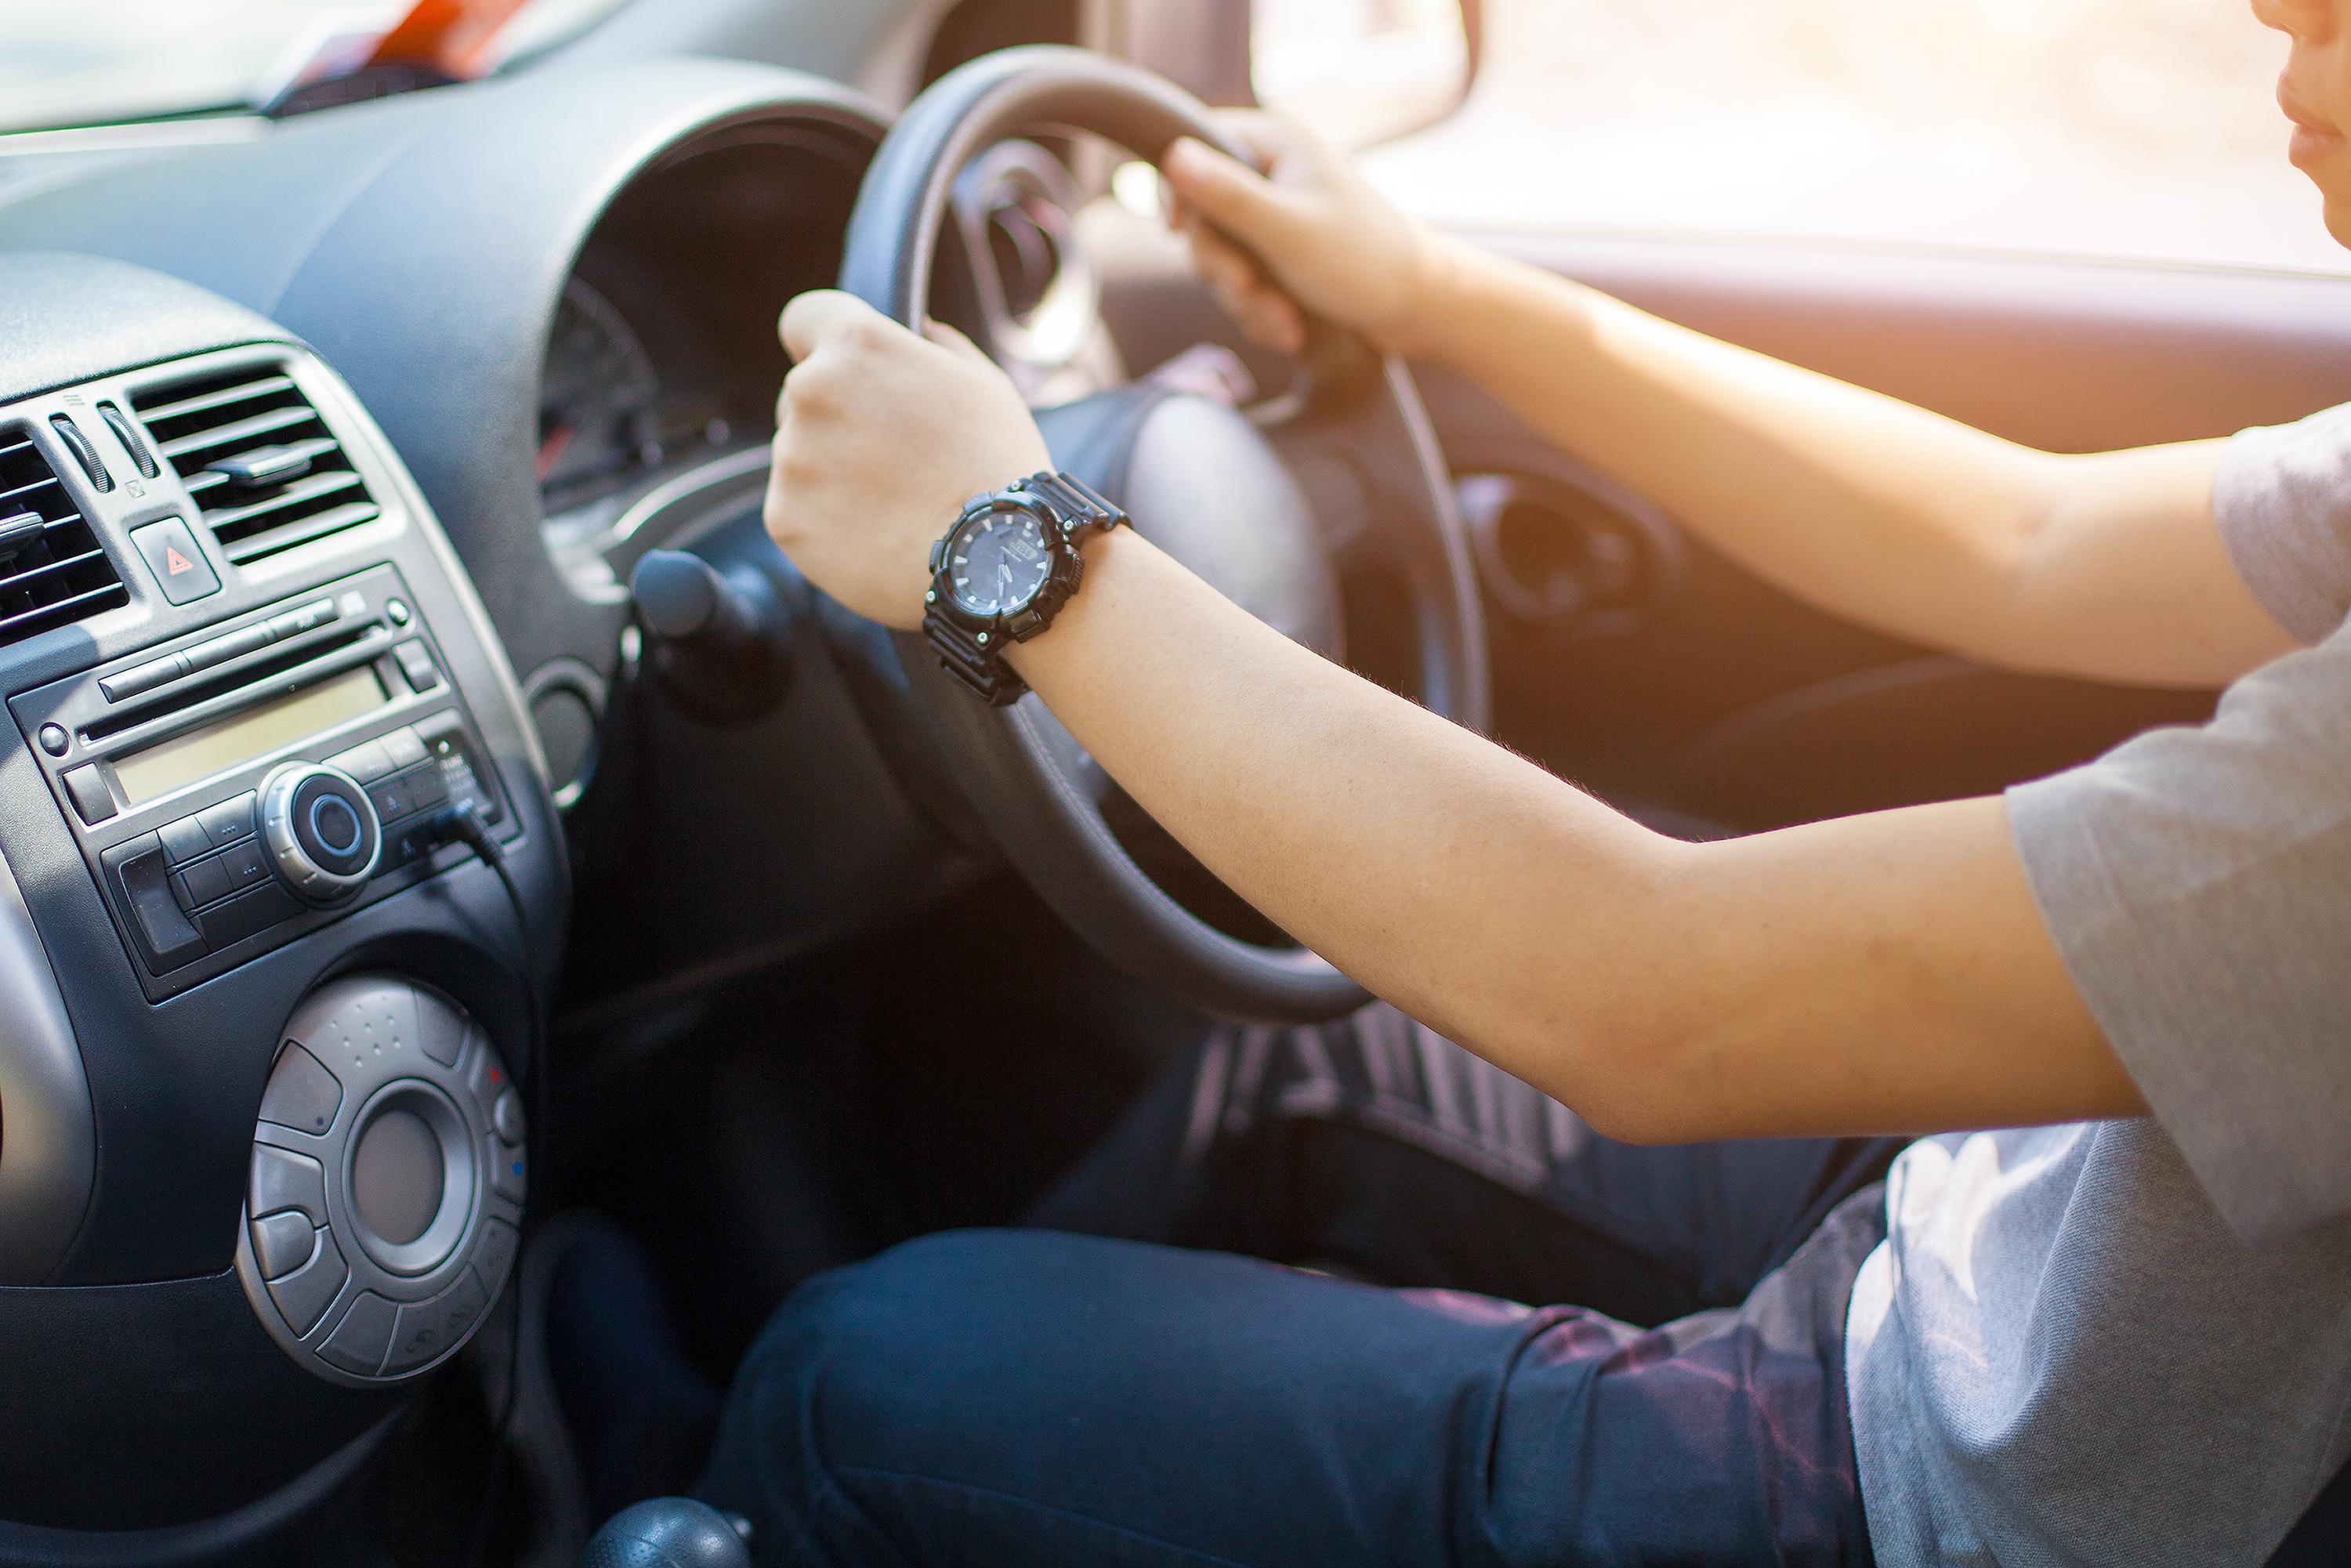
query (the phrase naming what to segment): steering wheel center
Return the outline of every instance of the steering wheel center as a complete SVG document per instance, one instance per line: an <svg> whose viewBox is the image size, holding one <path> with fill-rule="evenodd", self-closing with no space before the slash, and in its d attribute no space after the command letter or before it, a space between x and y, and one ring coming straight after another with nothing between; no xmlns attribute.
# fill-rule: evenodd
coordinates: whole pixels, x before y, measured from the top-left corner
<svg viewBox="0 0 2351 1568"><path fill-rule="evenodd" d="M1339 586L1306 497L1269 440L1239 412L1205 398L1143 386L1042 412L1039 423L1059 463L1122 506L1142 534L1256 617L1334 662L1344 654Z"/></svg>

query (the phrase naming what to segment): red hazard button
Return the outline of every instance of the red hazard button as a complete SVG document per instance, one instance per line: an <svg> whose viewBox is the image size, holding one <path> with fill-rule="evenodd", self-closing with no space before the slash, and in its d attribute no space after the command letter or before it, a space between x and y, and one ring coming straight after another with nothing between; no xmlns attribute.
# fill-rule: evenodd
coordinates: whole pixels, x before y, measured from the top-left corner
<svg viewBox="0 0 2351 1568"><path fill-rule="evenodd" d="M135 528L131 533L131 541L147 563L168 602L182 605L218 591L220 583L185 520L176 517Z"/></svg>

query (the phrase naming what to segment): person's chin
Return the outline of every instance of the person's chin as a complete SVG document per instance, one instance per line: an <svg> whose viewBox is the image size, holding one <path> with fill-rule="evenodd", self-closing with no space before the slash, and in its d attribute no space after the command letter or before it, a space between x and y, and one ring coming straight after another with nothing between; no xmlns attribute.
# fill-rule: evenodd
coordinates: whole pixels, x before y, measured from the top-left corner
<svg viewBox="0 0 2351 1568"><path fill-rule="evenodd" d="M2291 162L2311 181L2323 198L2325 225L2336 242L2351 248L2351 146L2340 136L2297 131L2290 152Z"/></svg>
<svg viewBox="0 0 2351 1568"><path fill-rule="evenodd" d="M2351 250L2351 191L2339 186L2332 187L2322 184L2323 221L2329 235L2340 246Z"/></svg>

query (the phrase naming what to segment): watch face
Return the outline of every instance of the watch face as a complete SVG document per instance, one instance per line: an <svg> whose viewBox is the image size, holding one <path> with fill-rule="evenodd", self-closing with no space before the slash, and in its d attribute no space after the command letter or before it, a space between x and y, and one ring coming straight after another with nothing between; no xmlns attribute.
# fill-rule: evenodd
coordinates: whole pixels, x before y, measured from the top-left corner
<svg viewBox="0 0 2351 1568"><path fill-rule="evenodd" d="M946 568L954 601L966 612L982 615L1004 614L1025 606L1049 580L1052 564L1051 550L1040 518L1027 510L997 511L974 518L956 532L951 542Z"/></svg>

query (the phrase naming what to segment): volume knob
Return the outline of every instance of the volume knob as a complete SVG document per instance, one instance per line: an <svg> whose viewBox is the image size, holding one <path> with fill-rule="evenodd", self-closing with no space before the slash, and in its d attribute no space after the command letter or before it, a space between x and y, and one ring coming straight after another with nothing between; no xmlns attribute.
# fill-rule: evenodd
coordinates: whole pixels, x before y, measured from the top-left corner
<svg viewBox="0 0 2351 1568"><path fill-rule="evenodd" d="M376 867L382 843L380 819L361 787L347 774L321 763L298 762L285 765L266 778L259 793L258 823L277 874L298 897L321 906L340 904L358 894Z"/></svg>

